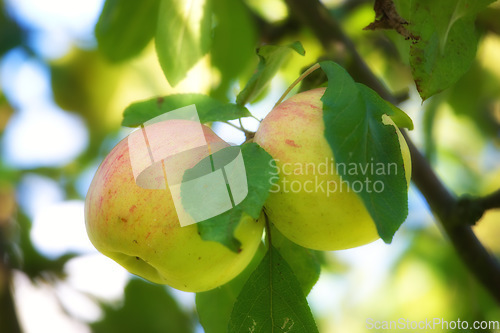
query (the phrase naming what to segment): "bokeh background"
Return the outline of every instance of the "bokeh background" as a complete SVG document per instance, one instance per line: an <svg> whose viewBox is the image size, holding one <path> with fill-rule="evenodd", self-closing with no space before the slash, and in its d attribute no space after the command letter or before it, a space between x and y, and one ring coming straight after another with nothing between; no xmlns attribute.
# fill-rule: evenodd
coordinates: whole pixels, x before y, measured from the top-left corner
<svg viewBox="0 0 500 333"><path fill-rule="evenodd" d="M0 0L0 318L0 332L10 332L9 325L18 320L24 332L204 332L197 320L193 294L153 285L133 277L117 264L97 252L87 238L83 212L85 195L98 165L115 144L132 130L120 126L123 110L134 101L180 92L201 92L232 102L257 65L256 47L264 43L284 44L299 39L307 52L305 57L294 56L287 62L262 98L248 107L256 117L262 119L301 70L323 56L322 47L312 33L297 23L281 0L244 0L243 10L234 14L233 20L239 20L245 39L236 41L238 50L229 52L238 61L232 72L215 58L204 57L175 89L169 86L158 63L152 40L138 55L121 62L110 60L99 49L94 32L104 0ZM412 185L409 196L410 215L389 246L380 241L355 249L326 253L321 277L308 299L321 332L367 332L366 319L397 321L402 318L414 321L437 318L448 320L500 320L500 308L466 270L441 232L420 193ZM361 29L373 21L372 1L333 1L325 1L372 69L394 93L406 96L400 107L412 117L416 128L410 135L431 161L444 183L457 194L486 194L500 187L500 49L499 1L478 19L480 38L477 59L467 74L453 87L422 104L411 78L407 56L408 44L393 32L366 32ZM500 257L500 210L488 212L474 230L490 250ZM216 123L212 126L220 136L233 143L243 143L244 135L226 124ZM246 129L255 130L259 123L254 119L243 119Z"/></svg>

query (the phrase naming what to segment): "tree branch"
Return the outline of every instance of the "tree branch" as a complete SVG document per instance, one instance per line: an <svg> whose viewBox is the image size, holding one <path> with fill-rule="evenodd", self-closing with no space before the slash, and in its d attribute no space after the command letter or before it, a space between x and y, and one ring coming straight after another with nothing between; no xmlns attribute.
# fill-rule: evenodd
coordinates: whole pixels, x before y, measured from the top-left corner
<svg viewBox="0 0 500 333"><path fill-rule="evenodd" d="M500 189L498 189L498 190L486 196L478 198L472 200L483 212L490 209L500 209Z"/></svg>
<svg viewBox="0 0 500 333"><path fill-rule="evenodd" d="M467 198L459 199L452 195L439 179L427 161L418 150L404 131L402 131L410 149L412 164L412 179L428 202L431 209L440 222L459 256L472 274L477 278L496 300L500 304L500 264L481 244L469 225L475 223L486 209L498 207L500 190L484 198L471 199ZM345 35L340 26L333 18L325 7L317 0L285 0L291 13L301 20L303 24L311 28L324 47L327 53L334 51L336 56L355 80L370 87L386 100L395 103L396 99L391 93L378 79L366 64L356 50L352 41Z"/></svg>

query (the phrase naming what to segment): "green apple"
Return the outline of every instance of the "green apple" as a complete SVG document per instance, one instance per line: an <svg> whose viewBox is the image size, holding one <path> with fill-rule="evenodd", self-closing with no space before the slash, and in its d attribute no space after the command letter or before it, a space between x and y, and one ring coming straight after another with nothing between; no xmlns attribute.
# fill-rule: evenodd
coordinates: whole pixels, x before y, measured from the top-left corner
<svg viewBox="0 0 500 333"><path fill-rule="evenodd" d="M116 261L132 273L156 283L169 285L179 290L197 292L209 290L228 282L236 276L249 264L261 241L263 229L263 219L255 220L249 216L244 216L235 231L235 236L241 243L240 251L236 253L217 242L201 240L196 223L181 227L171 194L163 177L152 178L151 182L159 182L158 187L163 185L164 189L147 189L137 185L131 163L130 155L137 153L130 149L128 140L124 139L115 146L99 167L90 186L85 203L85 218L88 235L91 241L100 252ZM166 133L177 138L175 147L168 142L158 141L163 143L163 149L179 152L195 140L194 133L200 133L200 123L184 120L170 120L148 126L148 136L156 140ZM216 151L215 147L228 146L210 128L203 126L203 133L211 151ZM191 167L208 155L203 152L190 153L190 160L180 161L187 167ZM161 147L151 146L153 155Z"/></svg>
<svg viewBox="0 0 500 333"><path fill-rule="evenodd" d="M276 161L274 178L270 195L265 205L266 213L278 230L291 240L304 247L319 250L335 250L351 248L371 242L379 238L375 225L359 196L352 190L348 190L348 183L342 183L334 165L333 154L329 145L324 136L324 125L321 98L326 88L319 88L295 95L273 109L262 122L253 140L267 151ZM409 150L402 135L389 117L385 116L382 121L395 127L399 138L404 164L406 179L409 184L411 172L411 164ZM376 188L371 190L381 190Z"/></svg>

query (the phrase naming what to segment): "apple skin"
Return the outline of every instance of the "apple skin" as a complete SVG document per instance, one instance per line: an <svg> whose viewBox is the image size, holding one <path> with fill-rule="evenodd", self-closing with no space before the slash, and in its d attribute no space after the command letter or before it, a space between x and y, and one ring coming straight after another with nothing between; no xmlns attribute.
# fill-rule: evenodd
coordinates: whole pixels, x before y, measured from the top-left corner
<svg viewBox="0 0 500 333"><path fill-rule="evenodd" d="M131 166L128 141L124 139L115 146L99 167L90 186L85 203L85 217L87 232L91 241L100 252L116 261L132 273L159 284L166 284L182 291L200 292L215 288L233 279L248 265L260 244L264 225L263 219L255 220L247 215L242 218L235 232L235 236L242 244L239 253L233 252L218 242L201 240L196 223L181 228L170 191L145 189L136 185ZM201 126L196 123L184 120L172 120L152 125L157 127L154 134L161 135L161 131L170 131L187 142L192 139L189 134L193 132L193 126ZM226 143L215 134L209 127L203 126L205 138L210 147ZM190 161L190 168L206 156L199 154ZM171 148L179 150L179 146ZM165 182L163 178L157 181Z"/></svg>
<svg viewBox="0 0 500 333"><path fill-rule="evenodd" d="M321 98L326 88L318 88L295 95L273 109L262 122L253 140L267 151L276 161L280 179L273 186L265 207L266 214L281 233L294 242L306 248L329 251L352 248L369 243L379 238L374 222L356 192L346 190L333 192L328 195L320 190L296 186L296 193L290 187L291 182L303 184L308 181L315 181L327 183L332 182L339 184L340 178L335 172L322 175L303 172L292 172L299 166L304 166L312 162L314 166L333 160L333 154L324 134L324 124ZM408 147L402 135L389 117L384 117L384 123L393 125L397 131L402 152L407 183L409 184L411 172L411 162ZM284 181L288 182L288 188L282 185ZM291 167L283 169L284 164ZM282 171L293 174L286 175Z"/></svg>

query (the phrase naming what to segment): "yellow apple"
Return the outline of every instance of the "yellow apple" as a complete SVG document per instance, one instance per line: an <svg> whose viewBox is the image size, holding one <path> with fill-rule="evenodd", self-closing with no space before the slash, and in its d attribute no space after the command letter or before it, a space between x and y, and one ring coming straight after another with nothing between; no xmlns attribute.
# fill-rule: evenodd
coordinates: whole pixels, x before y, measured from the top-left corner
<svg viewBox="0 0 500 333"><path fill-rule="evenodd" d="M271 221L282 234L301 246L318 250L335 250L351 248L371 242L379 238L374 222L360 198L345 180L341 180L337 172L330 146L324 136L324 124L321 98L326 88L319 88L295 95L273 109L262 122L253 140L267 151L275 160L273 183L269 197L265 205L265 210ZM402 135L389 117L385 116L382 121L395 127L399 137L407 183L410 181L411 165L409 150ZM383 184L371 184L371 191L380 191ZM393 168L385 171L394 173L403 170ZM358 192L360 184L356 184ZM365 183L361 186L370 186Z"/></svg>
<svg viewBox="0 0 500 333"><path fill-rule="evenodd" d="M88 235L95 247L105 255L111 258L133 273L156 283L169 285L179 290L196 292L205 291L219 286L229 281L239 274L250 262L260 243L263 230L262 218L256 221L249 216L243 216L235 232L235 236L242 244L238 253L232 251L218 242L202 240L198 232L197 223L181 227L171 194L168 189L146 189L136 184L130 158L131 152L126 138L116 145L99 167L90 186L85 203L85 218ZM175 146L170 147L171 143L161 141L165 148L180 152L184 146L189 146L200 124L185 120L170 120L148 126L148 136L158 139L164 133L177 138ZM228 146L210 128L203 126L203 132L209 148ZM208 154L198 152L190 155L190 161L181 161L191 168ZM165 178L157 177L149 181L164 183L156 185L165 187ZM152 146L152 154L161 147Z"/></svg>

